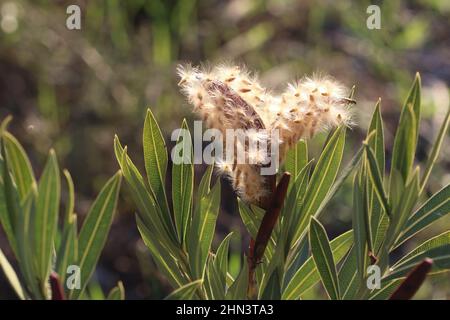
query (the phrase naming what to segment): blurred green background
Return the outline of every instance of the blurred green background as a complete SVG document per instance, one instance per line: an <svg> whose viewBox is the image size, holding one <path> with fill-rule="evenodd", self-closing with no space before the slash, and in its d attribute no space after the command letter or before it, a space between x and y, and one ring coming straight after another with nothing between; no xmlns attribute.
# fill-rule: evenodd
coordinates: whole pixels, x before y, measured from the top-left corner
<svg viewBox="0 0 450 320"><path fill-rule="evenodd" d="M389 156L400 108L416 71L421 72L423 83L423 115L417 160L424 160L449 104L450 60L450 1L434 0L399 1L350 1L244 0L222 1L164 0L52 1L25 0L21 1L0 1L0 120L10 113L15 117L10 130L20 139L32 160L36 172L39 176L49 147L55 147L61 166L72 172L77 192L76 211L83 215L106 178L118 170L112 147L115 132L129 147L129 153L142 169L141 134L146 107L151 107L170 145L170 132L179 126L184 116L192 123L194 118L189 107L178 90L175 70L178 63L185 62L212 64L225 61L244 63L252 70L257 70L264 85L281 90L287 82L316 71L330 74L349 86L356 85L355 127L348 133L346 160L350 158L363 138L376 100L382 96L382 112L386 123L385 132ZM157 299L166 296L170 288L155 268L136 230L132 205L126 191L121 194L120 206L91 289L93 296L100 288L108 291L119 279L124 282L127 298ZM216 241L227 232L235 229L240 235L233 245L232 269L238 271L242 251L246 249L248 237L243 231L230 188L225 187ZM331 238L351 227L351 179L327 208L323 219ZM450 277L446 274L429 279L419 292L417 298L450 299ZM435 192L450 181L450 150L448 139L444 144L439 163L432 175L428 192ZM81 6L82 30L67 30L66 25L66 7L72 4ZM369 30L365 24L369 14L365 11L370 4L378 4L381 9L381 30ZM450 227L449 217L417 236L417 242ZM310 144L313 157L319 152L325 136L319 135ZM309 298L323 298L323 291L318 287L309 292ZM0 246L6 248L4 234L0 232ZM197 178L204 171L203 166L196 166ZM399 250L406 250L415 245L413 241Z"/></svg>

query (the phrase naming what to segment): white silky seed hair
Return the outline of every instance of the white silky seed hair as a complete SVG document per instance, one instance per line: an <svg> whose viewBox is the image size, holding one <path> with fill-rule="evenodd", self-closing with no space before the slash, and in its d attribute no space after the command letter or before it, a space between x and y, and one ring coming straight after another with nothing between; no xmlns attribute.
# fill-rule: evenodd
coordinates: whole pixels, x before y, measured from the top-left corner
<svg viewBox="0 0 450 320"><path fill-rule="evenodd" d="M282 163L288 150L296 145L299 139L312 138L317 132L324 131L342 124L348 126L352 126L351 113L348 106L355 101L348 99L349 90L337 81L328 76L320 76L306 77L288 85L284 92L278 95L274 95L261 85L256 75L252 74L244 67L221 64L210 69L195 67L189 65L179 66L177 70L180 78L179 86L194 110L206 124L206 127L220 129L224 136L226 129L265 129L269 131L279 130L279 163ZM265 176L260 175L258 165L246 164L226 163L219 158L216 163L219 173L228 176L238 195L245 201L257 204L268 193L266 189ZM264 163L265 159L259 154L252 154L247 151L246 157ZM250 135L249 140L253 139L257 140L268 139L268 134L256 134Z"/></svg>

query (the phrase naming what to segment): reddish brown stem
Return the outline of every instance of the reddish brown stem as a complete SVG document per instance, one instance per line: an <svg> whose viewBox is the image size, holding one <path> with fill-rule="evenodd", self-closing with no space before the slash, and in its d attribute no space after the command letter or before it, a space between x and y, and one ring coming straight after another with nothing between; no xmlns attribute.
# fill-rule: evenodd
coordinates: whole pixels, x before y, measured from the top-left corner
<svg viewBox="0 0 450 320"><path fill-rule="evenodd" d="M431 268L433 263L432 259L426 258L410 272L406 278L396 290L390 297L389 300L408 300L412 298L418 290L423 283L427 275Z"/></svg>
<svg viewBox="0 0 450 320"><path fill-rule="evenodd" d="M54 272L52 272L49 277L51 289L52 296L52 300L65 300L65 296L64 291L59 278L58 274Z"/></svg>
<svg viewBox="0 0 450 320"><path fill-rule="evenodd" d="M262 258L273 230L280 214L286 196L290 178L290 173L285 172L282 177L271 196L266 208L266 212L263 218L255 240L251 239L248 258L249 270L248 295L251 299L256 297L255 274L255 269Z"/></svg>

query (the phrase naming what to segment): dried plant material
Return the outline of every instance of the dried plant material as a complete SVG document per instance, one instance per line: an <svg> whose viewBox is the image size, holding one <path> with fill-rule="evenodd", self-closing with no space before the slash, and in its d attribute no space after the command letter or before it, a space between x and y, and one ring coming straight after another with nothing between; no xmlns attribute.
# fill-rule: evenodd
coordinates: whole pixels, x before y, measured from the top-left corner
<svg viewBox="0 0 450 320"><path fill-rule="evenodd" d="M278 95L272 94L260 84L258 78L242 67L236 66L220 65L208 70L189 66L179 66L177 74L181 77L179 84L183 93L188 99L194 110L206 124L210 128L217 128L225 135L227 129L241 129L246 130L257 129L265 129L266 134L258 132L249 138L248 143L257 143L263 141L270 146L270 137L276 130L278 134L278 164L283 161L287 151L295 145L299 139L312 137L318 132L343 124L347 126L351 125L351 116L347 105L355 102L348 99L348 90L338 82L329 77L316 76L311 78L306 78L288 85L286 90ZM267 163L270 159L266 156L252 151L245 145L246 158L253 161L242 164L236 160L226 163L220 160L216 163L220 172L229 176L235 189L241 198L249 202L256 203L267 193L265 178L259 171L260 167Z"/></svg>

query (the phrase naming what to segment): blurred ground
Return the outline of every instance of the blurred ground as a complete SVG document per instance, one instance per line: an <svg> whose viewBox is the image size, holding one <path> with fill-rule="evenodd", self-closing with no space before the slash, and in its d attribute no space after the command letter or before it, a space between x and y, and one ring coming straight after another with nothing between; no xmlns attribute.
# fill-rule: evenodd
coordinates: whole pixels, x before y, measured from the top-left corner
<svg viewBox="0 0 450 320"><path fill-rule="evenodd" d="M418 160L424 160L449 104L450 62L450 2L441 0L389 1L321 1L269 0L199 1L186 0L84 1L0 1L0 119L11 113L15 117L11 129L25 147L39 176L49 147L55 147L62 166L68 168L74 178L78 198L76 210L83 215L103 183L117 168L112 146L114 134L119 134L136 163L142 168L141 133L146 107L152 108L168 140L173 129L179 126L183 117L194 119L178 91L175 70L177 63L189 61L193 63L232 61L246 64L251 70L258 70L264 84L275 89L283 88L287 81L318 71L330 74L349 86L356 84L355 128L349 134L346 160L350 158L358 143L362 140L376 100L381 97L389 150L402 102L416 71L421 72L423 83L423 112ZM104 290L109 290L119 278L125 282L127 298L162 298L169 289L152 264L136 230L131 202L124 191L121 204L97 273L97 279ZM348 183L331 203L324 218L329 233L334 236L349 228L351 212L350 187ZM429 192L434 192L450 181L450 148L447 140L430 182ZM450 280L445 275L428 281L417 296L423 298L450 299ZM218 227L219 235L241 227L234 202L226 201ZM68 30L65 25L66 9L69 4L78 4L82 11L82 30ZM366 26L367 6L378 3L381 8L381 30L369 30ZM419 236L418 241L450 227L449 218ZM240 241L233 245L236 254L231 257L234 268L239 268ZM317 155L324 137L318 137L311 145L312 153ZM230 199L230 188L224 192L223 198ZM320 297L320 292L311 292L311 298ZM1 233L0 240L3 249L5 242ZM205 170L199 165L197 174Z"/></svg>

